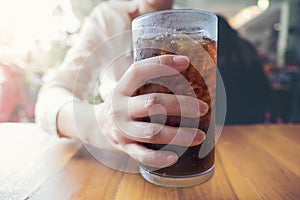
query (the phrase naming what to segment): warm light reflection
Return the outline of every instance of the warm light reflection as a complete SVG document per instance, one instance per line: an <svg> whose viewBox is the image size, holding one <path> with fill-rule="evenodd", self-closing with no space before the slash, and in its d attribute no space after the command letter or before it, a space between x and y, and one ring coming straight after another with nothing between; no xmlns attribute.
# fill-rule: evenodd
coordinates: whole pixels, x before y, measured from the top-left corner
<svg viewBox="0 0 300 200"><path fill-rule="evenodd" d="M253 16L253 9L249 8L250 9L245 9L241 11L241 13L242 19L247 20L247 21L251 19Z"/></svg>
<svg viewBox="0 0 300 200"><path fill-rule="evenodd" d="M261 10L265 10L269 8L270 2L269 0L259 0L257 1L257 5Z"/></svg>
<svg viewBox="0 0 300 200"><path fill-rule="evenodd" d="M261 14L266 10L269 8L270 2L269 0L258 0L257 3L257 5L250 6L241 10L233 17L229 20L229 22L232 26L232 27L237 29L238 28L242 26L256 17Z"/></svg>
<svg viewBox="0 0 300 200"><path fill-rule="evenodd" d="M274 30L276 31L280 31L282 27L280 23L275 23L273 26Z"/></svg>
<svg viewBox="0 0 300 200"><path fill-rule="evenodd" d="M38 46L39 47L45 50L50 49L52 41L62 39L66 36L66 32L75 32L79 27L79 22L72 11L72 8L69 0L28 0L24 1L16 0L0 0L0 47L2 50L4 46L17 52L26 52L32 50Z"/></svg>

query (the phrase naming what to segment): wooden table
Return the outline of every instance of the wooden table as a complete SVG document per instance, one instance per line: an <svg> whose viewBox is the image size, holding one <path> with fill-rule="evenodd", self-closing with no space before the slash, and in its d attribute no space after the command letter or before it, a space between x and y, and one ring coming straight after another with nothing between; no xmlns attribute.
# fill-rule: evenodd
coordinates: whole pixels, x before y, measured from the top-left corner
<svg viewBox="0 0 300 200"><path fill-rule="evenodd" d="M80 143L66 139L51 139L40 128L33 124L0 124L0 199L56 199L74 199L103 200L107 199L130 200L163 200L168 199L172 200L225 199L269 199L273 200L280 199L300 199L300 125L271 125L231 126L225 127L216 148L215 174L211 180L201 185L187 188L170 188L160 187L147 182L138 174L121 172L107 167L96 160L84 149Z"/></svg>

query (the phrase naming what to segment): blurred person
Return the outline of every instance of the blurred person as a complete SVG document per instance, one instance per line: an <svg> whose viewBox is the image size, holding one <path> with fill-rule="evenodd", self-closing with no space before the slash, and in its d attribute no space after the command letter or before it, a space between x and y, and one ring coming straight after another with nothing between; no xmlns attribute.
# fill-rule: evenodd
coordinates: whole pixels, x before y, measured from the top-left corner
<svg viewBox="0 0 300 200"><path fill-rule="evenodd" d="M176 134L176 140L171 142L178 145L187 146L186 141L192 139L192 145L197 145L203 142L205 135L202 130L182 127L178 128L143 122L134 119L148 115L154 105L161 104L169 115L180 115L180 108L177 98L185 102L196 101L192 97L163 94L149 94L132 97L132 93L141 83L159 76L166 76L178 73L188 67L189 59L184 56L167 55L155 57L133 63L131 54L118 57L120 52L132 52L131 38L122 37L131 29L131 23L134 18L143 14L160 10L171 9L173 5L173 0L136 0L134 1L105 1L96 6L86 19L75 43L67 53L65 58L59 68L54 70L45 77L45 82L40 91L36 107L36 122L50 133L59 137L74 138L99 149L127 154L136 160L144 164L156 167L165 167L174 164L178 159L178 154L168 151L156 151L146 148L142 143L160 143L168 144ZM114 58L114 68L109 68L101 80L100 89L100 94L103 100L100 104L92 105L85 100L85 96L90 89L91 83L101 70L113 61L108 58ZM197 100L200 106L197 113L202 116L208 111L207 103ZM188 102L183 109L191 111L185 113L186 117L195 117L195 110L189 107ZM166 65L173 69L168 70L160 65ZM104 46L99 52L97 48L100 44Z"/></svg>
<svg viewBox="0 0 300 200"><path fill-rule="evenodd" d="M30 89L28 87L23 69L19 67L16 63L12 62L7 63L5 62L0 62L0 122L33 122L34 112L34 102L30 93Z"/></svg>
<svg viewBox="0 0 300 200"><path fill-rule="evenodd" d="M256 47L240 36L237 31L231 27L224 16L220 15L218 17L218 70L219 70L223 80L226 92L227 100L227 107L225 124L243 124L264 123L265 119L265 116L269 110L270 98L270 88L268 79L263 68L263 62L260 58L255 48Z"/></svg>

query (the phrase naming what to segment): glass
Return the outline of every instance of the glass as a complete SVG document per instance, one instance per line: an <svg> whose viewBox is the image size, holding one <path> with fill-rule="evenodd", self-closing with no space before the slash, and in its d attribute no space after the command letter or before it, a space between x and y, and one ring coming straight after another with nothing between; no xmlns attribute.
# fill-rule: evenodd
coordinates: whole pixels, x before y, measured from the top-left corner
<svg viewBox="0 0 300 200"><path fill-rule="evenodd" d="M200 184L210 179L214 172L214 167L215 101L216 77L217 49L217 17L212 13L205 11L189 9L177 9L169 10L159 11L143 15L133 20L132 25L134 56L134 60L137 61L159 55L170 54L185 55L189 57L190 61L189 67L178 75L157 78L149 81L135 92L135 96L148 93L164 93L193 96L206 102L209 106L208 112L205 116L195 119L178 116L157 116L145 117L140 120L150 122L161 123L169 126L198 128L204 131L206 135L205 141L201 144L197 146L182 147L182 146L158 144L143 144L149 148L157 150L166 150L175 152L180 156L178 161L173 166L158 169L140 164L140 171L143 177L147 180L158 185L173 187L185 187Z"/></svg>

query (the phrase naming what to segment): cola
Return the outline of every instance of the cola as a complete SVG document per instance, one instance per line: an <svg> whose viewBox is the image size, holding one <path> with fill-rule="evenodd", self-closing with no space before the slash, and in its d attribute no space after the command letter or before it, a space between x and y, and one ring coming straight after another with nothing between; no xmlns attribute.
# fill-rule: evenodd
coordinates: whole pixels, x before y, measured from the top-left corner
<svg viewBox="0 0 300 200"><path fill-rule="evenodd" d="M206 115L196 119L179 116L166 116L160 115L144 117L138 120L148 122L164 124L168 126L179 127L184 127L199 128L207 134L214 134L215 97L216 81L217 45L216 41L202 35L197 30L190 34L177 32L172 34L169 33L153 37L152 36L137 38L134 55L136 61L156 56L168 54L185 55L189 57L190 63L187 69L178 74L156 78L148 81L142 86L135 91L134 95L139 95L151 93L164 93L178 95L184 95L194 97L200 99L208 104L209 108ZM178 161L173 165L169 167L159 169L148 166L142 165L143 169L157 175L164 177L188 177L200 174L214 167L214 137L207 135L206 142L208 150L203 157L200 152L203 144L195 146L185 147L167 144L154 144L144 143L146 147L156 150L162 149L176 152L180 156ZM181 80L183 76L185 81Z"/></svg>

